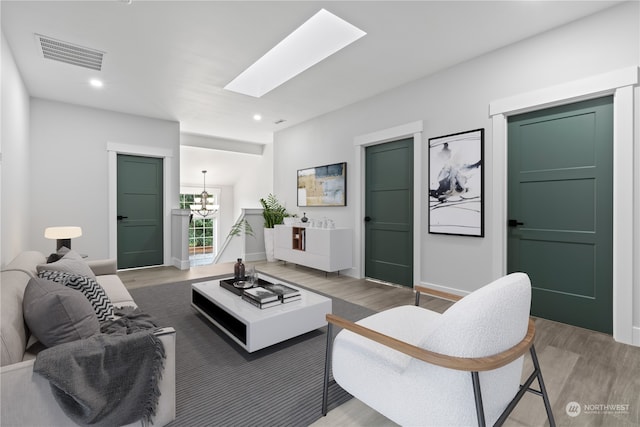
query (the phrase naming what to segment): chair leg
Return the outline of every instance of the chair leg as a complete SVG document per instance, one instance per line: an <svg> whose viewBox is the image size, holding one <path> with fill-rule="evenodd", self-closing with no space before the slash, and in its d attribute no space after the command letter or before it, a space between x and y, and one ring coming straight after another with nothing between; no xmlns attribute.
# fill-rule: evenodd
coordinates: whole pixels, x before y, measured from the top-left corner
<svg viewBox="0 0 640 427"><path fill-rule="evenodd" d="M474 371L471 372L474 392L475 401L477 417L478 421L478 426L485 427L486 423L485 419L483 406L481 393L480 386L479 376L478 372Z"/></svg>
<svg viewBox="0 0 640 427"><path fill-rule="evenodd" d="M494 425L493 427L502 426L521 399L526 392L530 392L543 398L544 403L550 426L550 427L554 427L556 426L547 392L542 377L541 369L539 363L534 347L533 345L530 349L531 356L534 367L533 371L526 381L521 385L519 390ZM537 379L540 387L540 391L531 388L531 384Z"/></svg>
<svg viewBox="0 0 640 427"><path fill-rule="evenodd" d="M333 325L330 323L328 323L327 328L327 338L325 360L324 382L323 387L322 411L322 415L326 416L327 412L328 402L328 397L329 375L331 365L332 347L333 340L332 339L332 335Z"/></svg>
<svg viewBox="0 0 640 427"><path fill-rule="evenodd" d="M556 426L552 411L551 405L549 399L543 379L540 366L534 346L533 344L530 349L530 352L534 366L534 368L537 373L537 377L548 418L550 427L554 427Z"/></svg>

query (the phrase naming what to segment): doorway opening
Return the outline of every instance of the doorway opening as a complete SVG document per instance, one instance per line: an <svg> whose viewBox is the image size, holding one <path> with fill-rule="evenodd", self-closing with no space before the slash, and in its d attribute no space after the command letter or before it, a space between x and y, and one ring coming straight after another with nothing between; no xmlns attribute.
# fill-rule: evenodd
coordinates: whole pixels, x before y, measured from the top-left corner
<svg viewBox="0 0 640 427"><path fill-rule="evenodd" d="M212 264L218 252L218 211L215 212L205 217L192 210L189 223L189 260L191 266L195 266ZM191 190L183 187L180 197L180 209L190 209L200 195L201 190L195 188ZM218 205L219 193L213 190L211 203Z"/></svg>

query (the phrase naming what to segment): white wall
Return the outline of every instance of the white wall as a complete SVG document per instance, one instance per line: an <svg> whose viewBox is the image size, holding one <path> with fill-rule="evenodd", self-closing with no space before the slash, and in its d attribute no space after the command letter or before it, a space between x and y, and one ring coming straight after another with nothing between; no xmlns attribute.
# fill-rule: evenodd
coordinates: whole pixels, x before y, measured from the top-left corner
<svg viewBox="0 0 640 427"><path fill-rule="evenodd" d="M219 248L224 242L228 234L231 227L234 223L237 217L238 216L234 216L233 205L233 186L224 185L216 187L221 190L220 197L220 210L218 214L218 224L216 248Z"/></svg>
<svg viewBox="0 0 640 427"><path fill-rule="evenodd" d="M30 207L28 197L30 180L29 165L29 111L30 99L14 60L11 50L2 33L1 42L1 111L0 126L1 130L0 149L0 164L1 176L0 181L1 207L0 220L1 226L0 267L9 262L20 252L28 248L29 243L28 239L30 224L29 211Z"/></svg>
<svg viewBox="0 0 640 427"><path fill-rule="evenodd" d="M31 210L29 248L47 253L55 249L55 242L43 238L44 227L59 225L75 225L83 227L83 236L72 241L72 247L79 252L88 254L90 258L107 258L110 254L109 233L115 223L115 218L108 218L110 185L108 144L131 147L139 147L173 152L173 157L167 159L173 172L167 191L170 195L165 204L165 219L170 225L172 208L178 208L179 182L179 123L84 107L47 100L31 98L31 157L28 170L32 179L29 192L31 206L39 208ZM171 249L169 232L169 241L165 248L165 262L170 263L170 257L166 256Z"/></svg>
<svg viewBox="0 0 640 427"><path fill-rule="evenodd" d="M494 165L492 161L493 138L488 109L492 101L640 64L639 2L628 2L597 14L496 51L332 113L277 133L274 139L274 190L291 205L296 205L295 171L301 168L333 162L348 161L348 169L355 162L354 137L416 121L424 121L423 143L425 147L429 138L479 128L485 128L485 218L492 218L494 197L492 193ZM474 290L493 279L492 256L498 233L487 219L484 238L432 235L427 233L427 211L428 199L425 193L421 202L422 236L415 236L422 241L421 275L414 280L464 293ZM361 219L354 217L356 178L348 174L348 207L339 208L306 208L309 216L326 216L334 218L338 226L362 227ZM423 149L422 183L426 183L427 150ZM636 274L635 295L640 293L640 279ZM640 308L640 301L635 309L637 319ZM640 167L636 160L636 178ZM640 125L637 113L635 127ZM415 52L427 56L429 52Z"/></svg>
<svg viewBox="0 0 640 427"><path fill-rule="evenodd" d="M218 246L223 243L232 226L240 215L243 209L260 207L259 199L272 191L273 149L270 144L263 147L262 154L251 154L190 146L180 146L180 178L181 186L189 185L202 188L202 170L207 170L207 189L217 188L221 190L220 201L220 208L218 229L219 237Z"/></svg>
<svg viewBox="0 0 640 427"><path fill-rule="evenodd" d="M259 200L265 197L270 193L273 193L274 186L273 182L274 170L274 152L272 144L267 144L264 148L261 159L258 164L251 168L244 168L242 165L244 173L240 176L234 187L234 199L235 213L234 218L238 217L242 209L247 208L261 208Z"/></svg>

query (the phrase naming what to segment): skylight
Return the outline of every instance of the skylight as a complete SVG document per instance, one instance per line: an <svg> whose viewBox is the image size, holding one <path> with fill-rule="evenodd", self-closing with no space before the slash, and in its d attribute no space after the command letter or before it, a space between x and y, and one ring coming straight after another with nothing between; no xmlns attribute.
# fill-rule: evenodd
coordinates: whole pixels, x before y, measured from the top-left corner
<svg viewBox="0 0 640 427"><path fill-rule="evenodd" d="M260 97L367 34L365 32L324 9L322 9L294 31L227 85L224 89L256 97Z"/></svg>

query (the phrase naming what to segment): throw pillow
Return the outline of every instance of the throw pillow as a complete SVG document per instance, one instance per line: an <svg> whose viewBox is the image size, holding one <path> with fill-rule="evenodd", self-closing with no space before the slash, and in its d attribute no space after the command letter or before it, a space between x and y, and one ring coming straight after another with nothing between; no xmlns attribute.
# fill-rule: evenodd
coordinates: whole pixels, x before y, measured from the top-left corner
<svg viewBox="0 0 640 427"><path fill-rule="evenodd" d="M49 255L46 261L48 263L52 263L57 261L64 257L70 250L70 249L64 246L63 246L59 249L58 249L56 253L53 253Z"/></svg>
<svg viewBox="0 0 640 427"><path fill-rule="evenodd" d="M23 309L25 321L30 330L38 339L43 344L48 347L89 337L100 332L100 326L96 314L88 301L81 292L41 278L31 278L25 290L23 302Z"/></svg>
<svg viewBox="0 0 640 427"><path fill-rule="evenodd" d="M78 275L86 276L96 280L95 275L85 260L76 252L72 250L68 250L68 252L58 261L46 264L41 264L37 266L37 271L49 270L66 272Z"/></svg>
<svg viewBox="0 0 640 427"><path fill-rule="evenodd" d="M89 277L60 271L43 270L38 273L39 277L50 280L79 291L83 294L90 303L94 310L100 323L114 319L114 306L104 290L97 281Z"/></svg>

